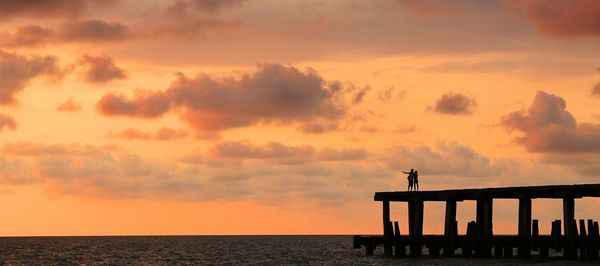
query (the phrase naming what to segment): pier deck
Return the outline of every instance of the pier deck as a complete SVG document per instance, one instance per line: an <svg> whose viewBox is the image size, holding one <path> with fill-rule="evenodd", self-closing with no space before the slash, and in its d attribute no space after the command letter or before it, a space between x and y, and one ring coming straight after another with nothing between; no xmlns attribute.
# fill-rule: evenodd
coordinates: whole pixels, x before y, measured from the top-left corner
<svg viewBox="0 0 600 266"><path fill-rule="evenodd" d="M579 185L561 185L539 186L508 187L496 188L468 189L441 190L437 191L383 192L375 192L374 201L388 201L407 202L416 199L424 201L445 201L451 199L458 201L469 200L476 200L482 198L507 199L517 199L525 197L533 199L539 198L556 199L561 199L567 197L577 198L588 197L600 197L600 184L583 184Z"/></svg>

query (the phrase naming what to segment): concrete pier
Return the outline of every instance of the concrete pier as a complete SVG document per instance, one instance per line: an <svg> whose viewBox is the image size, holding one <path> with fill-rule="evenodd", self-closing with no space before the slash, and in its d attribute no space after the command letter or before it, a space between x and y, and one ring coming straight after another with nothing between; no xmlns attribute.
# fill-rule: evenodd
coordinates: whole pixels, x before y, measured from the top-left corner
<svg viewBox="0 0 600 266"><path fill-rule="evenodd" d="M466 189L431 191L391 192L376 192L373 200L382 202L383 224L383 236L373 236L369 237L355 236L354 246L365 246L367 254L372 254L375 247L379 244L384 244L384 254L389 255L418 257L422 256L422 248L427 247L431 256L440 256L440 250L445 257L455 256L458 249L464 257L474 255L481 258L491 258L493 254L497 256L511 257L513 248L517 248L517 256L521 258L532 258L532 251L536 251L539 258L547 258L551 248L558 252L563 251L564 258L575 259L579 257L591 260L598 259L600 247L600 233L597 227L598 222L588 218L586 230L585 220L575 221L575 199L586 197L600 197L600 184L585 184L583 185L567 185ZM493 231L493 199L518 199L518 235L495 235ZM532 221L532 200L541 198L546 199L563 199L563 220L551 221L552 235L539 235L539 220ZM446 202L443 235L423 235L424 201L441 201ZM459 235L456 217L458 201L476 200L476 221L469 221L465 235ZM390 206L391 202L408 202L408 236L400 235L398 221L391 221ZM564 227L564 235L561 234L561 223ZM410 249L406 255L406 247Z"/></svg>

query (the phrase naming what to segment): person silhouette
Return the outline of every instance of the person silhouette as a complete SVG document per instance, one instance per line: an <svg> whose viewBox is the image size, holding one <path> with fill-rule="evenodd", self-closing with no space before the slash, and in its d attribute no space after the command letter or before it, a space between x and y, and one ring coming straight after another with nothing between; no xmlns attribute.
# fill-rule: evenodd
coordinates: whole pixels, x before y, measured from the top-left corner
<svg viewBox="0 0 600 266"><path fill-rule="evenodd" d="M413 188L417 191L419 191L418 176L418 171L414 171L413 176Z"/></svg>
<svg viewBox="0 0 600 266"><path fill-rule="evenodd" d="M405 174L408 174L407 178L408 182L408 191L411 191L413 188L414 171L414 170L415 169L411 169L410 172L401 171Z"/></svg>

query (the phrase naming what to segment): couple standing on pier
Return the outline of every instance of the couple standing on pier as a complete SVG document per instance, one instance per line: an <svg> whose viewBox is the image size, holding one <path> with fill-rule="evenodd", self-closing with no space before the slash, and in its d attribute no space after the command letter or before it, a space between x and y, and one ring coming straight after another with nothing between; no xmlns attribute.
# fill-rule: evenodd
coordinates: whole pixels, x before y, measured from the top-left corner
<svg viewBox="0 0 600 266"><path fill-rule="evenodd" d="M413 169L411 169L410 172L401 171L405 174L408 174L407 178L408 182L408 191L415 190L413 191L417 191L419 190L418 177L418 171L416 171Z"/></svg>

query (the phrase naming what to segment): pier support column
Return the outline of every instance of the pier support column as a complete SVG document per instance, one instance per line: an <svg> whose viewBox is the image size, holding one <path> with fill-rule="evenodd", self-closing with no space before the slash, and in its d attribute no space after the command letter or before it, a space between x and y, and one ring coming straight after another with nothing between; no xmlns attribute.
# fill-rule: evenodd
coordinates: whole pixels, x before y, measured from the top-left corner
<svg viewBox="0 0 600 266"><path fill-rule="evenodd" d="M530 243L531 237L531 223L532 203L531 198L519 198L519 211L518 234L519 243L518 252L518 256L524 258L531 256L531 247Z"/></svg>
<svg viewBox="0 0 600 266"><path fill-rule="evenodd" d="M455 225L456 221L456 217L457 203L454 199L446 201L445 222L444 230L445 242L443 246L443 255L447 257L454 256L455 250L455 236L456 232L454 232Z"/></svg>
<svg viewBox="0 0 600 266"><path fill-rule="evenodd" d="M383 211L382 209L383 215L383 224L384 246L384 254L387 255L392 255L392 245L391 241L392 237L392 232L390 232L390 228L389 224L391 223L390 218L390 205L389 201L383 201Z"/></svg>
<svg viewBox="0 0 600 266"><path fill-rule="evenodd" d="M493 214L493 202L492 198L477 199L476 219L477 229L477 238L480 245L475 249L477 256L487 258L491 257L491 242L493 234L492 218Z"/></svg>
<svg viewBox="0 0 600 266"><path fill-rule="evenodd" d="M424 213L423 211L424 205L423 201L419 200L413 200L408 202L408 206L409 222L409 237L411 242L410 249L411 256L416 257L420 257L422 252L421 238L423 233L423 219Z"/></svg>
<svg viewBox="0 0 600 266"><path fill-rule="evenodd" d="M563 213L564 235L564 253L565 257L572 259L577 257L577 250L578 249L574 248L576 236L576 232L573 231L576 230L576 226L573 226L574 222L575 203L573 197L564 197L563 200Z"/></svg>

